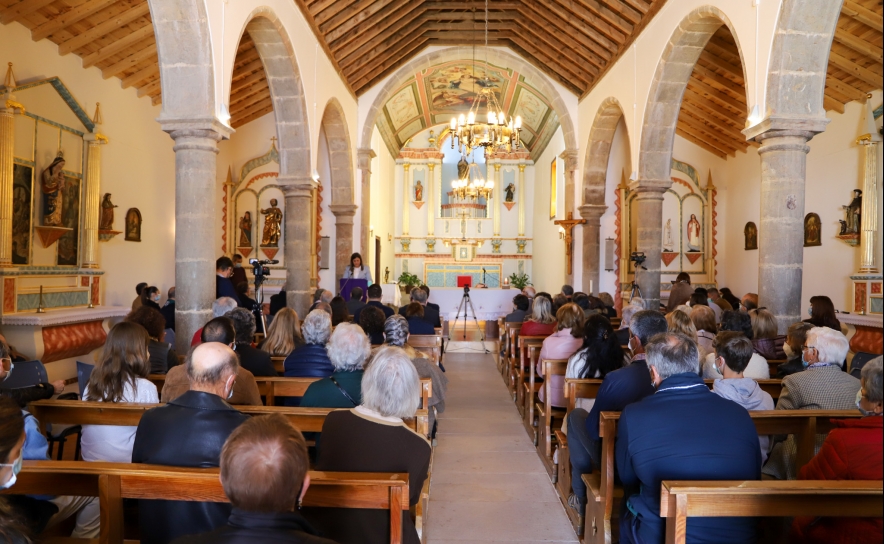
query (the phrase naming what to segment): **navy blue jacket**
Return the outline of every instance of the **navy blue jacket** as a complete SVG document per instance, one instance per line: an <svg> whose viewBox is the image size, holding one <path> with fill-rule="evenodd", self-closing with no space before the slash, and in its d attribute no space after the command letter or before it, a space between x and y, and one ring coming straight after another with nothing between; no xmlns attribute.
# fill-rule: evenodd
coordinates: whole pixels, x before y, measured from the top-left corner
<svg viewBox="0 0 884 544"><path fill-rule="evenodd" d="M586 428L589 438L595 441L600 441L599 433L600 411L622 411L625 407L655 393L648 367L644 360L635 360L629 365L606 375L600 387L594 404L586 421Z"/></svg>
<svg viewBox="0 0 884 544"><path fill-rule="evenodd" d="M359 320L362 310L366 307L371 306L379 308L384 312L385 320L393 315L394 315L394 310L378 301L374 301L370 300L361 308L355 313L353 315L354 323L359 324Z"/></svg>
<svg viewBox="0 0 884 544"><path fill-rule="evenodd" d="M412 317L407 319L409 330L409 334L414 335L435 335L435 330L431 323L419 317Z"/></svg>
<svg viewBox="0 0 884 544"><path fill-rule="evenodd" d="M313 344L305 344L297 348L288 355L284 362L284 375L287 377L313 377L326 378L332 375L335 370L328 356L325 345Z"/></svg>
<svg viewBox="0 0 884 544"><path fill-rule="evenodd" d="M216 275L216 298L229 297L236 301L239 306L239 298L232 282L230 279L221 277Z"/></svg>
<svg viewBox="0 0 884 544"><path fill-rule="evenodd" d="M438 307L434 307L429 305L424 306L424 315L423 320L428 322L434 327L441 327L440 311ZM399 309L398 313L404 317L406 316L407 305Z"/></svg>
<svg viewBox="0 0 884 544"><path fill-rule="evenodd" d="M712 393L696 373L684 373L669 377L660 384L656 393L623 409L619 423L615 449L618 474L624 486L624 504L629 511L620 513L629 519L629 512L637 519L632 526L642 543L664 543L666 522L659 517L661 480L759 480L761 475L761 456L758 435L748 412L742 406ZM687 527L687 543L735 543L754 542L756 525L754 518L690 518ZM621 542L633 542L630 534L621 534Z"/></svg>

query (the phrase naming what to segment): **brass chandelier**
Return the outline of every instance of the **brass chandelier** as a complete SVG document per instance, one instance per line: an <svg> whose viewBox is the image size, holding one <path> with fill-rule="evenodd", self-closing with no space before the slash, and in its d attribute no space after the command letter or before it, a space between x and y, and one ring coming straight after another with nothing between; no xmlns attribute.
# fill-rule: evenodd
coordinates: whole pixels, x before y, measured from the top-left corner
<svg viewBox="0 0 884 544"><path fill-rule="evenodd" d="M466 176L462 178L452 181L452 191L456 199L462 203L471 202L475 202L483 198L487 200L490 197L494 187L494 180L485 180L478 166L475 162L471 162Z"/></svg>

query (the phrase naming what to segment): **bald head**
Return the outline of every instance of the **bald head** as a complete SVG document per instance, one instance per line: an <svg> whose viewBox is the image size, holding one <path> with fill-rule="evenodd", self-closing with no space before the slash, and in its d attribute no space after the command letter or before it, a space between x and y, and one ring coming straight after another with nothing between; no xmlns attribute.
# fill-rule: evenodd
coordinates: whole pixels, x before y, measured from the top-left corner
<svg viewBox="0 0 884 544"><path fill-rule="evenodd" d="M207 342L196 347L186 356L185 369L190 382L190 389L196 391L202 391L216 394L225 399L232 388L239 367L238 358L235 352L227 345L216 342Z"/></svg>

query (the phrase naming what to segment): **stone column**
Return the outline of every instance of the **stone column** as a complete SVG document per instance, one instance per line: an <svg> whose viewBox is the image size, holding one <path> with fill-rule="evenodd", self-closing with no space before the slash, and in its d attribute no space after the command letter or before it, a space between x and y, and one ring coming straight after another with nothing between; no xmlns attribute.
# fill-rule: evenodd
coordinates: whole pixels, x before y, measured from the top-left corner
<svg viewBox="0 0 884 544"><path fill-rule="evenodd" d="M335 281L339 278L343 277L345 269L349 264L351 256L353 252L353 230L354 218L357 208L356 204L333 204L328 207L335 217L335 232L336 236L335 259L334 269L336 274ZM367 265L368 252L364 252L363 257Z"/></svg>
<svg viewBox="0 0 884 544"><path fill-rule="evenodd" d="M642 180L633 188L637 194L634 209L630 212L637 215L636 251L645 253L646 259L644 265L647 270L641 269L637 271L639 284L646 309L658 309L660 301L660 291L662 240L662 212L663 196L667 188L671 185L671 181Z"/></svg>
<svg viewBox="0 0 884 544"><path fill-rule="evenodd" d="M777 317L779 333L784 335L790 324L802 320L800 315L803 268L803 225L805 205L805 188L806 156L809 150L807 142L815 133L801 130L770 130L754 138L762 143L758 151L761 161L761 207L758 242L759 248L759 300L761 305L767 307Z"/></svg>
<svg viewBox="0 0 884 544"><path fill-rule="evenodd" d="M426 189L427 201L426 203L428 208L427 213L427 229L428 237L434 236L434 227L435 221L434 204L435 182L435 159L431 159L427 164L429 170Z"/></svg>
<svg viewBox="0 0 884 544"><path fill-rule="evenodd" d="M501 178L500 173L501 165L499 161L493 164L494 170L494 175L493 179L494 183L493 194L494 192L493 201L493 236L499 237L501 229L500 225L501 221Z"/></svg>
<svg viewBox="0 0 884 544"><path fill-rule="evenodd" d="M108 138L98 133L87 134L84 138L87 144L87 159L84 198L85 196L84 217L83 257L82 268L98 268L98 233L100 206L101 160L101 146L108 143Z"/></svg>
<svg viewBox="0 0 884 544"><path fill-rule="evenodd" d="M580 216L587 221L582 227L583 253L582 290L592 295L590 284L596 292L599 292L600 272L600 219L607 209L606 205L598 205L584 204L579 207Z"/></svg>
<svg viewBox="0 0 884 544"><path fill-rule="evenodd" d="M525 236L525 177L524 173L526 165L524 164L518 164L519 171L518 184L518 236L520 237Z"/></svg>
<svg viewBox="0 0 884 544"><path fill-rule="evenodd" d="M309 177L286 176L277 178L285 197L284 224L284 263L286 270L286 282L287 306L294 309L303 318L311 303L312 297L310 267L311 263L310 246L317 242L309 237L313 227L310 223L312 200L311 195L315 185ZM350 240L352 244L352 216L351 218Z"/></svg>
<svg viewBox="0 0 884 544"><path fill-rule="evenodd" d="M3 101L0 106L0 267L12 267L12 229L13 207L13 178L14 160L13 156L14 144L14 119L15 109L24 112L23 106L13 101L12 95L0 96Z"/></svg>
<svg viewBox="0 0 884 544"><path fill-rule="evenodd" d="M409 236L410 226L410 216L409 212L410 204L410 195L412 184L410 174L410 163L403 163L403 198L402 221L402 236Z"/></svg>
<svg viewBox="0 0 884 544"><path fill-rule="evenodd" d="M371 198L370 189L371 167L371 161L376 155L374 151L370 148L361 148L357 150L357 167L361 173L362 192L361 201L361 219L360 246L363 254L368 254L373 247L373 242L369 239L371 222L370 215L370 202Z"/></svg>
<svg viewBox="0 0 884 544"><path fill-rule="evenodd" d="M179 353L186 353L190 346L191 337L212 317L211 307L215 297L215 261L217 257L213 244L207 242L214 239L215 217L215 204L212 195L216 195L216 156L218 152L217 142L223 137L217 130L198 128L176 128L168 131L175 142L176 186L175 202L176 208L175 238L176 314L176 348Z"/></svg>
<svg viewBox="0 0 884 544"><path fill-rule="evenodd" d="M878 239L877 234L878 216L879 212L877 195L878 179L878 167L877 163L878 149L881 144L881 135L875 131L861 137L856 141L863 148L863 196L861 214L861 255L860 274L879 274L879 265L877 258Z"/></svg>

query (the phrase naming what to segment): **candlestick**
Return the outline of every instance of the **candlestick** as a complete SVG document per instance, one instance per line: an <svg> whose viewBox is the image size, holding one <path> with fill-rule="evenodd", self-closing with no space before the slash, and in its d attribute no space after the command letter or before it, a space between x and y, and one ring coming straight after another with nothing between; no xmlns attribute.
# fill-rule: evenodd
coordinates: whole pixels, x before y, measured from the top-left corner
<svg viewBox="0 0 884 544"><path fill-rule="evenodd" d="M36 311L36 313L45 313L45 309L43 307L43 287L44 286L40 285L39 298L38 307Z"/></svg>

